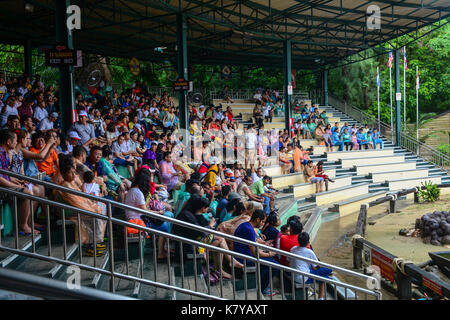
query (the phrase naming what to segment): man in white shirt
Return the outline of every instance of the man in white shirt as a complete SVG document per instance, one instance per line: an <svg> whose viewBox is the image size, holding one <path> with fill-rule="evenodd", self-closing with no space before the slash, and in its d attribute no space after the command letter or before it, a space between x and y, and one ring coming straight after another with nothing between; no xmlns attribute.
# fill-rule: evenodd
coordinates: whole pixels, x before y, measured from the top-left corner
<svg viewBox="0 0 450 320"><path fill-rule="evenodd" d="M46 118L45 118L39 123L38 130L45 132L51 130L53 130L54 126L54 123L58 117L58 113L54 112L53 112Z"/></svg>
<svg viewBox="0 0 450 320"><path fill-rule="evenodd" d="M215 111L216 120L217 118L220 122L221 121L224 119L224 116L220 107L217 107Z"/></svg>
<svg viewBox="0 0 450 320"><path fill-rule="evenodd" d="M48 113L46 109L46 103L43 101L41 101L35 109L34 112L33 118L37 120L35 121L39 122L48 117Z"/></svg>
<svg viewBox="0 0 450 320"><path fill-rule="evenodd" d="M13 96L8 96L6 103L2 108L1 111L1 127L2 127L6 126L8 117L10 115L18 115L18 110L16 106L15 105L15 97Z"/></svg>
<svg viewBox="0 0 450 320"><path fill-rule="evenodd" d="M328 278L332 275L332 270L328 268L312 264L306 261L290 257L288 257L289 265L290 267L303 272L308 273L322 277ZM309 241L309 233L303 232L298 235L298 240L299 246L295 246L291 248L290 252L296 255L315 261L319 261L315 254L311 249L307 248ZM303 283L308 284L313 283L313 279L299 274L295 274L294 277L295 282L299 283ZM323 282L316 280L319 284L319 300L324 300L325 290L325 285ZM304 280L302 279L304 276Z"/></svg>
<svg viewBox="0 0 450 320"><path fill-rule="evenodd" d="M200 105L198 110L197 111L196 115L197 115L198 118L202 120L203 118L204 120L205 111L205 107L204 105Z"/></svg>
<svg viewBox="0 0 450 320"><path fill-rule="evenodd" d="M248 167L248 163L250 163L250 168L253 172L254 165L256 161L256 151L257 137L256 133L255 124L251 124L249 128L245 134L245 169L249 168Z"/></svg>
<svg viewBox="0 0 450 320"><path fill-rule="evenodd" d="M256 105L257 104L262 104L262 100L261 102L262 96L259 89L257 90L256 91L256 92L253 98Z"/></svg>
<svg viewBox="0 0 450 320"><path fill-rule="evenodd" d="M26 93L28 93L27 84L25 81L17 90L17 92L21 94L23 96L25 96Z"/></svg>

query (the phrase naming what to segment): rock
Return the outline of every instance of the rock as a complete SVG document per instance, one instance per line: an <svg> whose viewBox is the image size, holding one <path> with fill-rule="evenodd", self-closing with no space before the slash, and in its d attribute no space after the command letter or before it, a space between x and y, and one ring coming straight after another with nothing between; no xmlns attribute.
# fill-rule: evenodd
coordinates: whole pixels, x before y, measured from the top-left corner
<svg viewBox="0 0 450 320"><path fill-rule="evenodd" d="M407 229L403 228L399 230L399 235L406 236L406 235L408 231Z"/></svg>
<svg viewBox="0 0 450 320"><path fill-rule="evenodd" d="M448 224L449 222L450 224L450 216L447 216L446 220Z"/></svg>
<svg viewBox="0 0 450 320"><path fill-rule="evenodd" d="M438 236L442 237L443 236L445 235L445 231L441 228L438 228L436 231Z"/></svg>
<svg viewBox="0 0 450 320"><path fill-rule="evenodd" d="M430 244L431 240L431 237L429 236L427 236L423 238L423 243L426 244Z"/></svg>
<svg viewBox="0 0 450 320"><path fill-rule="evenodd" d="M416 219L415 226L416 229L420 229L422 224L422 223L421 219Z"/></svg>
<svg viewBox="0 0 450 320"><path fill-rule="evenodd" d="M441 220L439 224L439 227L445 230L447 225L447 224L446 220Z"/></svg>
<svg viewBox="0 0 450 320"><path fill-rule="evenodd" d="M434 211L433 214L437 215L441 214L441 211Z"/></svg>
<svg viewBox="0 0 450 320"><path fill-rule="evenodd" d="M437 246L441 246L441 242L440 242L437 240L431 240L431 244Z"/></svg>
<svg viewBox="0 0 450 320"><path fill-rule="evenodd" d="M442 238L442 242L445 246L446 245L450 244L450 235L447 235Z"/></svg>

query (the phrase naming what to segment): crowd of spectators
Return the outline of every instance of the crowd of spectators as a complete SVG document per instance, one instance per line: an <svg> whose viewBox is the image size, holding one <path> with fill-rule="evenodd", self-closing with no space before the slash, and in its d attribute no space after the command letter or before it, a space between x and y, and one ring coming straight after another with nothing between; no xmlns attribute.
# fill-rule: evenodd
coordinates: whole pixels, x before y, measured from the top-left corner
<svg viewBox="0 0 450 320"><path fill-rule="evenodd" d="M58 99L52 86L45 87L38 74L32 82L28 76L6 79L5 74L0 74L0 114L2 130L0 136L0 169L22 174L51 182L81 192L122 202L129 206L169 217L310 257L307 236L302 231L300 222L289 223L278 231L280 224L276 202L278 191L271 186L271 177L266 175L263 168L271 156L278 160L284 174L297 172L303 173L307 182L316 183L316 192L322 191L332 180L324 172L323 163L313 164L309 156L312 150L305 150L301 145L301 140L314 138L328 147L339 146L338 150L383 147L377 130L346 125L340 128L338 122L331 128L325 111L320 114L317 107L300 104L295 111L296 120L293 132L264 129L264 121L271 122L273 117L283 112L282 100L277 91L257 90L254 99L253 121L243 128L232 109L233 102L224 90L225 106L189 105L189 135L193 140L199 131L202 137L199 147L187 149L182 137L174 134L179 122L176 100L166 92L159 96L146 91L145 87L137 83L131 88L121 93L105 90L91 92L90 98L77 91L75 98L77 121L64 133L60 128ZM198 231L145 216L130 209L124 213L128 221L255 257L255 248ZM50 192L42 187L5 175L0 175L0 186L41 197L47 197L83 209L106 215L105 206L100 202L85 199L68 192ZM92 223L93 218L84 217L81 221L82 240L85 256L103 255L107 249L104 240L106 224L97 219L98 223ZM212 280L217 279L219 272L226 278L232 277L223 267L223 257L230 267L242 268L244 261L225 255L217 255L212 271ZM24 201L20 203L19 231L26 236L32 232L30 218L31 204L35 213L40 205ZM275 294L267 288L269 281L269 269L265 267L260 270L264 294ZM169 253L163 236L158 238L158 259L165 259ZM263 259L287 265L288 261L273 254L261 251L259 255ZM45 226L35 223L35 234L41 232ZM241 153L243 161L230 161L229 154L236 158ZM294 261L291 265L303 270L305 266ZM130 235L137 232L132 228L127 228ZM274 268L272 276L278 275ZM328 272L320 270L322 276Z"/></svg>

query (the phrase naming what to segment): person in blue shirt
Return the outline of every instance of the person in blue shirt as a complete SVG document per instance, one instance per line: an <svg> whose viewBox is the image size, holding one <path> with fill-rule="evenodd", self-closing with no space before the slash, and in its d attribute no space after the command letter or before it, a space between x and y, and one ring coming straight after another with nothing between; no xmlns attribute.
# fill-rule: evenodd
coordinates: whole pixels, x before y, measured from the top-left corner
<svg viewBox="0 0 450 320"><path fill-rule="evenodd" d="M368 146L369 149L374 149L373 139L372 136L372 132L369 130L366 134L366 139Z"/></svg>
<svg viewBox="0 0 450 320"><path fill-rule="evenodd" d="M338 134L339 132L339 123L337 122L335 122L335 124L331 129L331 130L334 134L335 130Z"/></svg>
<svg viewBox="0 0 450 320"><path fill-rule="evenodd" d="M380 136L380 134L377 129L373 129L373 133L372 137L373 141L374 149L376 149L378 144L380 145L380 149L383 149L383 142Z"/></svg>
<svg viewBox="0 0 450 320"><path fill-rule="evenodd" d="M347 130L350 134L351 130L351 128L348 124L348 122L345 122L344 126L340 129L340 134L344 133L345 128L347 128Z"/></svg>
<svg viewBox="0 0 450 320"><path fill-rule="evenodd" d="M218 202L218 204L216 210L216 216L220 218L221 212L226 206L229 201L228 198L231 191L231 186L229 185L224 185L221 190L221 198Z"/></svg>
<svg viewBox="0 0 450 320"><path fill-rule="evenodd" d="M367 150L368 148L368 143L366 139L366 135L363 133L363 129L361 127L356 135L358 144L359 144L360 148L361 151L363 148Z"/></svg>
<svg viewBox="0 0 450 320"><path fill-rule="evenodd" d="M266 215L264 211L260 209L256 209L253 213L249 222L245 222L239 225L239 226L235 231L234 236L237 237L254 242L256 242L256 229L260 229L264 224L266 219ZM273 252L265 252L253 246L234 241L234 252L249 256L256 257L256 250L259 250L258 254L261 260L263 260L278 264L274 259L275 253ZM273 294L268 286L270 281L269 266L260 263L260 271L261 287L263 294L272 296ZM272 268L272 277L276 277L279 273L279 269ZM246 259L247 266L251 266L255 263ZM243 263L243 259L236 258L239 262Z"/></svg>
<svg viewBox="0 0 450 320"><path fill-rule="evenodd" d="M337 146L339 147L338 151L343 151L343 148L344 144L341 140L337 131L336 129L332 134L331 136L331 140L333 144L333 146Z"/></svg>

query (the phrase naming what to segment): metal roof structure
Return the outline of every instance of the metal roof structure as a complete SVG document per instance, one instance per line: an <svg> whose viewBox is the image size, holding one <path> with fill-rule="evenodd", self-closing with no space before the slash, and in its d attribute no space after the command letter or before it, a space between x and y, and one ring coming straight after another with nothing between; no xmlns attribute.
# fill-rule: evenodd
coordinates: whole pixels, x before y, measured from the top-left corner
<svg viewBox="0 0 450 320"><path fill-rule="evenodd" d="M396 1L390 0L368 1L344 0L314 0L306 1L284 0L76 0L69 2L81 7L82 30L73 30L74 48L107 56L126 57L136 57L141 60L155 61L174 60L176 56L176 16L181 13L185 16L187 27L187 39L189 63L269 66L281 67L283 59L283 43L290 39L292 46L292 68L311 69L335 65L344 58L369 48L381 53L385 50L380 44L447 18L450 14L450 0L408 0ZM30 39L34 46L56 45L54 0L0 1L0 41L8 43L21 43ZM380 29L370 30L367 26L368 13L367 9L371 4L380 7L381 21ZM25 2L34 5L34 11L25 10ZM155 47L167 47L163 54L155 51ZM404 45L397 43L391 44L395 48Z"/></svg>

